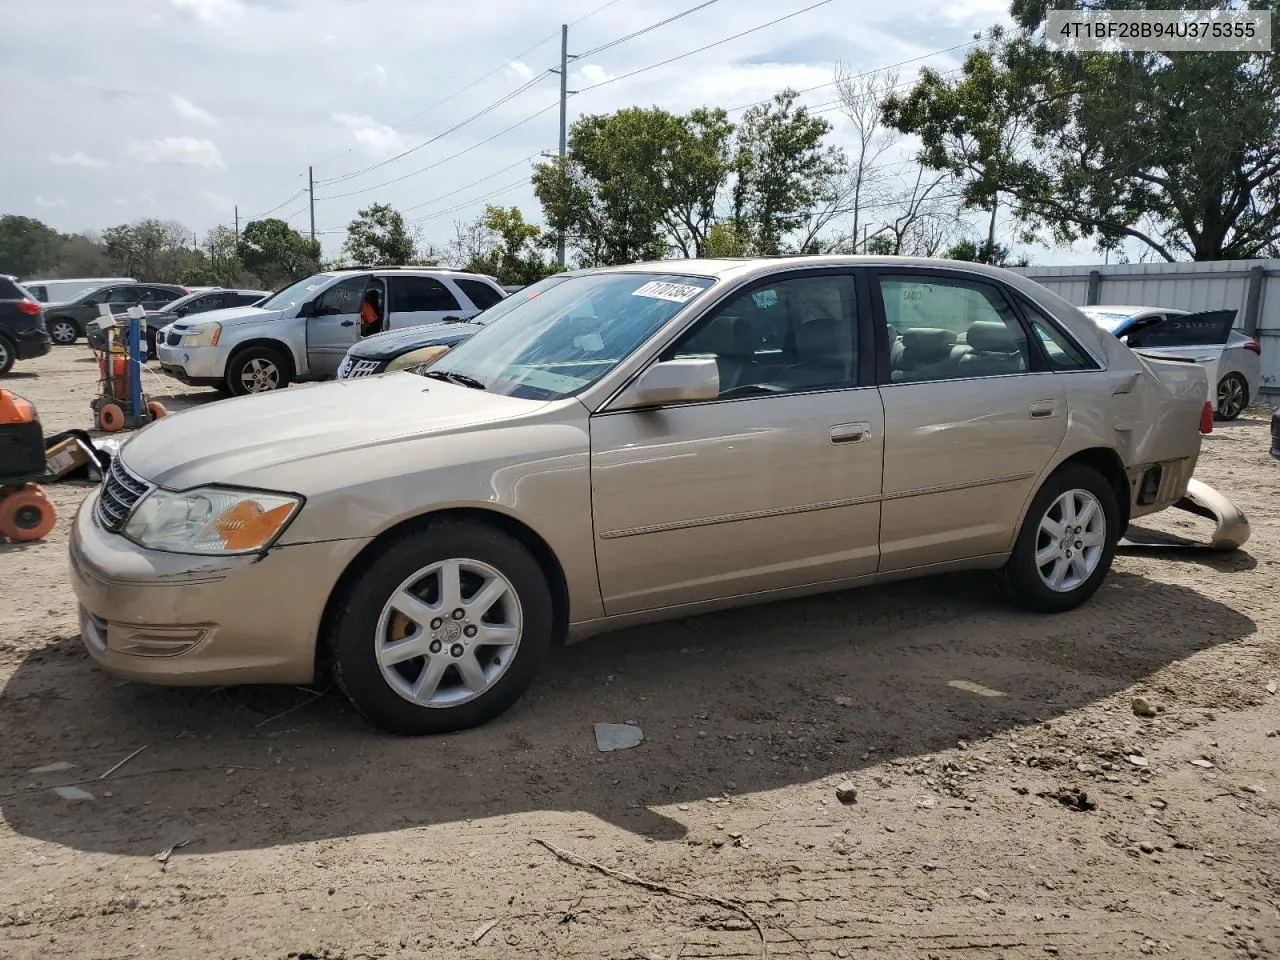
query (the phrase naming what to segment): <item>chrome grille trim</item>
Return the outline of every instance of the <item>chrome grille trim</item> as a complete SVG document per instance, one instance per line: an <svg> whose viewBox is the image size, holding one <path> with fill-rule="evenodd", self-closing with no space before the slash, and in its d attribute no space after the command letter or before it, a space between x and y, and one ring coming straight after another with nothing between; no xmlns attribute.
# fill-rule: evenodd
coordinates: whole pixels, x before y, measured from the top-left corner
<svg viewBox="0 0 1280 960"><path fill-rule="evenodd" d="M101 526L112 532L120 532L133 511L151 489L151 485L126 469L118 455L112 458L110 467L104 476L95 510L95 517Z"/></svg>

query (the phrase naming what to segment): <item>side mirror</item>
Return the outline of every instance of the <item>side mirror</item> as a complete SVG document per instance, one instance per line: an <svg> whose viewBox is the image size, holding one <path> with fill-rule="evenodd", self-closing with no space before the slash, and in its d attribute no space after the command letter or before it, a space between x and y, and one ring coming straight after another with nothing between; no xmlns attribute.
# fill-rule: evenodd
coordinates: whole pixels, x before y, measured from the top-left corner
<svg viewBox="0 0 1280 960"><path fill-rule="evenodd" d="M611 409L633 409L714 400L719 397L720 389L718 365L714 359L678 359L653 364L617 398Z"/></svg>
<svg viewBox="0 0 1280 960"><path fill-rule="evenodd" d="M302 304L299 309L298 314L299 317L311 317L316 316L316 306L314 301L307 301Z"/></svg>

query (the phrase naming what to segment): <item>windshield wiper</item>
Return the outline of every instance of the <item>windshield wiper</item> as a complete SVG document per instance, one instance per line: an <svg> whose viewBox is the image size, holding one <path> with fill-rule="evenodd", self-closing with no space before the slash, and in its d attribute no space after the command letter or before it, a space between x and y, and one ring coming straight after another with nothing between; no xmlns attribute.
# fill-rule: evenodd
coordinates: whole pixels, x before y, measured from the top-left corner
<svg viewBox="0 0 1280 960"><path fill-rule="evenodd" d="M428 370L423 375L427 377L453 383L482 391L487 389L484 383L470 376L450 371L436 370Z"/></svg>

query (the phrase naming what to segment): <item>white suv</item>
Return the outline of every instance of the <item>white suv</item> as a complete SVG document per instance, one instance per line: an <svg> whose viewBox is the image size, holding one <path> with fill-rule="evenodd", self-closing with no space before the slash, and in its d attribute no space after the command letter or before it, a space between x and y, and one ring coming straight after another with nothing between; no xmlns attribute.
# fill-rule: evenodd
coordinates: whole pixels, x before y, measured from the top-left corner
<svg viewBox="0 0 1280 960"><path fill-rule="evenodd" d="M189 385L212 386L236 395L280 389L295 381L333 378L347 350L359 339L359 314L367 293L375 292L384 331L474 316L506 295L492 277L440 268L406 267L355 267L319 273L290 285L255 306L210 311L166 326L157 339L157 355L164 372Z"/></svg>

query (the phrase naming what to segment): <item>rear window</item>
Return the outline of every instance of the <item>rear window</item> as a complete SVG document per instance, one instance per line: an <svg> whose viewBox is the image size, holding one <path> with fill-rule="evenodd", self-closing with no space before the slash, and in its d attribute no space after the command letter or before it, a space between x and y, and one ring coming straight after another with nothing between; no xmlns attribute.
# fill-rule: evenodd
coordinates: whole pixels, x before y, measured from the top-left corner
<svg viewBox="0 0 1280 960"><path fill-rule="evenodd" d="M478 309L485 310L497 303L503 298L503 294L488 284L478 280L457 278L455 282Z"/></svg>
<svg viewBox="0 0 1280 960"><path fill-rule="evenodd" d="M28 298L26 293L14 282L6 278L0 277L0 299L9 300L20 300Z"/></svg>

